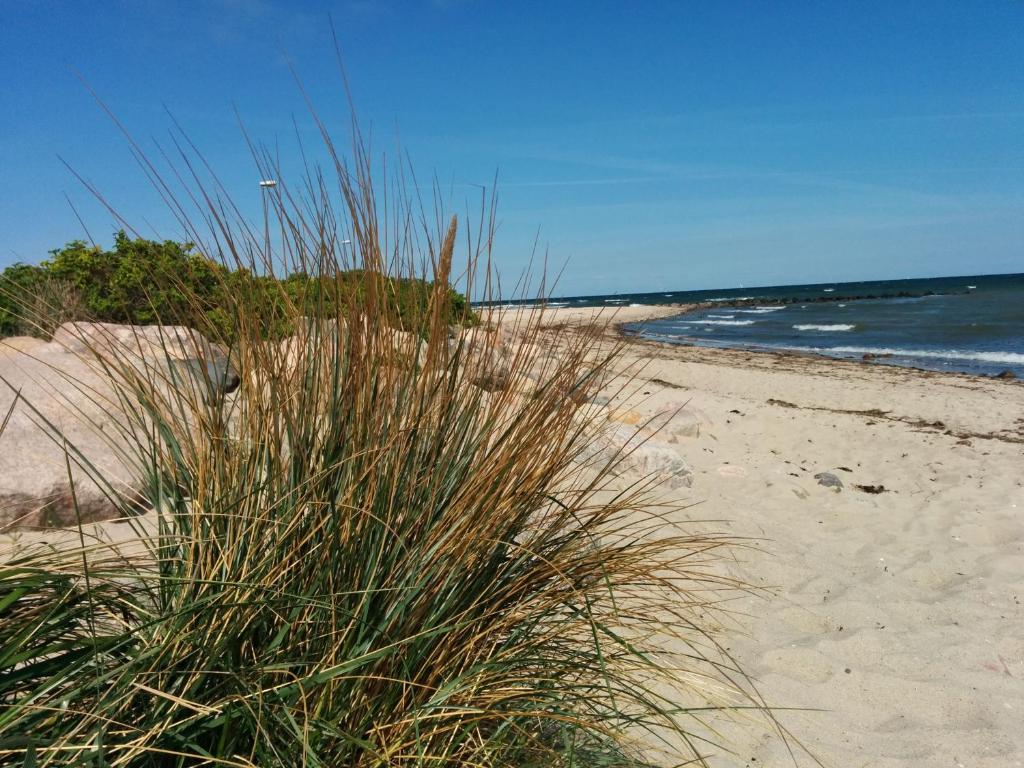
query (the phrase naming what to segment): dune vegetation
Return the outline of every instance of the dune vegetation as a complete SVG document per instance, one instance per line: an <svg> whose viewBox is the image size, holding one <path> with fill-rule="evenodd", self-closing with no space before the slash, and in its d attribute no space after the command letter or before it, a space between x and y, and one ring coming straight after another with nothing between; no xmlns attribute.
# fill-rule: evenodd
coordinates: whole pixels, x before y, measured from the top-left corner
<svg viewBox="0 0 1024 768"><path fill-rule="evenodd" d="M628 766L702 761L716 716L753 701L714 635L715 606L736 586L716 564L727 539L672 527L651 482L617 482L614 469L630 446L595 452L604 430L581 409L616 357L589 333L565 330L558 338L558 356L542 355L537 313L523 319L514 338L479 327L468 331L452 324L475 321L460 294L493 295L489 281L494 208L469 228L399 192L382 203L368 154L358 136L344 158L324 133L332 180L313 170L291 188L267 153L253 152L261 175L281 181L268 195L269 233L247 223L216 183L188 175L191 210L169 197L197 251L163 245L156 250L198 266L190 273L141 257L133 313L101 313L88 279L60 264L113 258L79 244L54 255L49 283L74 294L98 320L189 325L226 350L240 378L235 391L177 386L159 371L96 355L114 390L103 402L123 428L109 440L141 472L145 492L127 497L108 487L136 534L116 545L95 538L85 525L74 546L27 545L0 559L0 764L30 766ZM13 292L42 304L36 318L60 316L59 291ZM121 236L113 252L146 252L146 242ZM505 367L501 386L489 386L499 351ZM419 300L396 299L396 285L415 286ZM158 187L171 187L148 165Z"/></svg>
<svg viewBox="0 0 1024 768"><path fill-rule="evenodd" d="M106 249L77 240L50 252L50 258L37 264L16 263L0 272L0 338L21 335L48 337L62 322L80 320L141 325L160 324L162 318L193 328L214 329L219 338L233 339L232 317L225 309L232 296L246 295L259 301L250 301L248 309L262 324L265 338L275 339L294 334L295 307L309 314L338 311L332 304L339 296L361 306L370 276L357 269L333 269L314 276L297 270L281 278L238 264L227 264L197 251L193 243L161 242L130 236L123 229L115 234L113 248ZM392 303L398 319L410 325L423 316L433 285L417 277L377 275L381 300ZM448 301L449 321L454 324L472 323L473 315L464 296L453 291Z"/></svg>

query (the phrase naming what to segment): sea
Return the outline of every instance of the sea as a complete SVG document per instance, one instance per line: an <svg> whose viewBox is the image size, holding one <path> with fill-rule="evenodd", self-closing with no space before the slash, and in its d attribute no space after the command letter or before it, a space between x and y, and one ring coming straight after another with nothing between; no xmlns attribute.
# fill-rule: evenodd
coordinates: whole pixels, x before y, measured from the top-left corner
<svg viewBox="0 0 1024 768"><path fill-rule="evenodd" d="M1008 372L1024 379L1024 273L1012 274L737 288L702 291L677 291L563 298L549 301L548 306L616 306L634 304L701 303L709 307L690 314L626 326L626 330L646 339L689 345L798 352L932 370L992 376Z"/></svg>

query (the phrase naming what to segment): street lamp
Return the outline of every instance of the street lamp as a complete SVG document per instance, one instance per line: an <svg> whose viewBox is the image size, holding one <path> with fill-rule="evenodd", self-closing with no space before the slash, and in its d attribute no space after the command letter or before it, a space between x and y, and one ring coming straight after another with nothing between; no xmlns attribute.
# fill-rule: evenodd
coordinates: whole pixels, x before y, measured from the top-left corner
<svg viewBox="0 0 1024 768"><path fill-rule="evenodd" d="M269 230L269 216L267 194L261 194L263 206L264 220L265 238L264 243L268 260L269 258L270 247ZM261 189L261 193L265 193L269 190L277 186L277 181L274 179L263 179L258 182Z"/></svg>

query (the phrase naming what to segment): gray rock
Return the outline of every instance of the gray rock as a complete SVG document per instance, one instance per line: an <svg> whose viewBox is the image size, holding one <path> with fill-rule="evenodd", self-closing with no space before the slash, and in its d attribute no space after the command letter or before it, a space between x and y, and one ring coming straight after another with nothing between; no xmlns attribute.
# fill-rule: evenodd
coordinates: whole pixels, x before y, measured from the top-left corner
<svg viewBox="0 0 1024 768"><path fill-rule="evenodd" d="M837 492L842 490L844 486L840 478L834 474L829 472L822 472L814 475L814 478L818 480L819 485L826 487L835 489Z"/></svg>

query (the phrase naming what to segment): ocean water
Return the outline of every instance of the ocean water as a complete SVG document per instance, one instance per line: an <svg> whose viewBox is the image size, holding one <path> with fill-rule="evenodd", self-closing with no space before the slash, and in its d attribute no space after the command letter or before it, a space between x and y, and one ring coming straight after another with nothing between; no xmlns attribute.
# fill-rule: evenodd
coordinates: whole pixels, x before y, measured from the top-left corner
<svg viewBox="0 0 1024 768"><path fill-rule="evenodd" d="M638 324L627 328L643 337L668 342L725 347L805 352L855 360L871 354L877 363L993 376L1007 370L1024 379L1024 274L904 280L746 288L712 291L666 291L655 293L561 299L557 303L573 306L711 302L712 308L678 317ZM729 306L730 301L742 300L743 306Z"/></svg>

